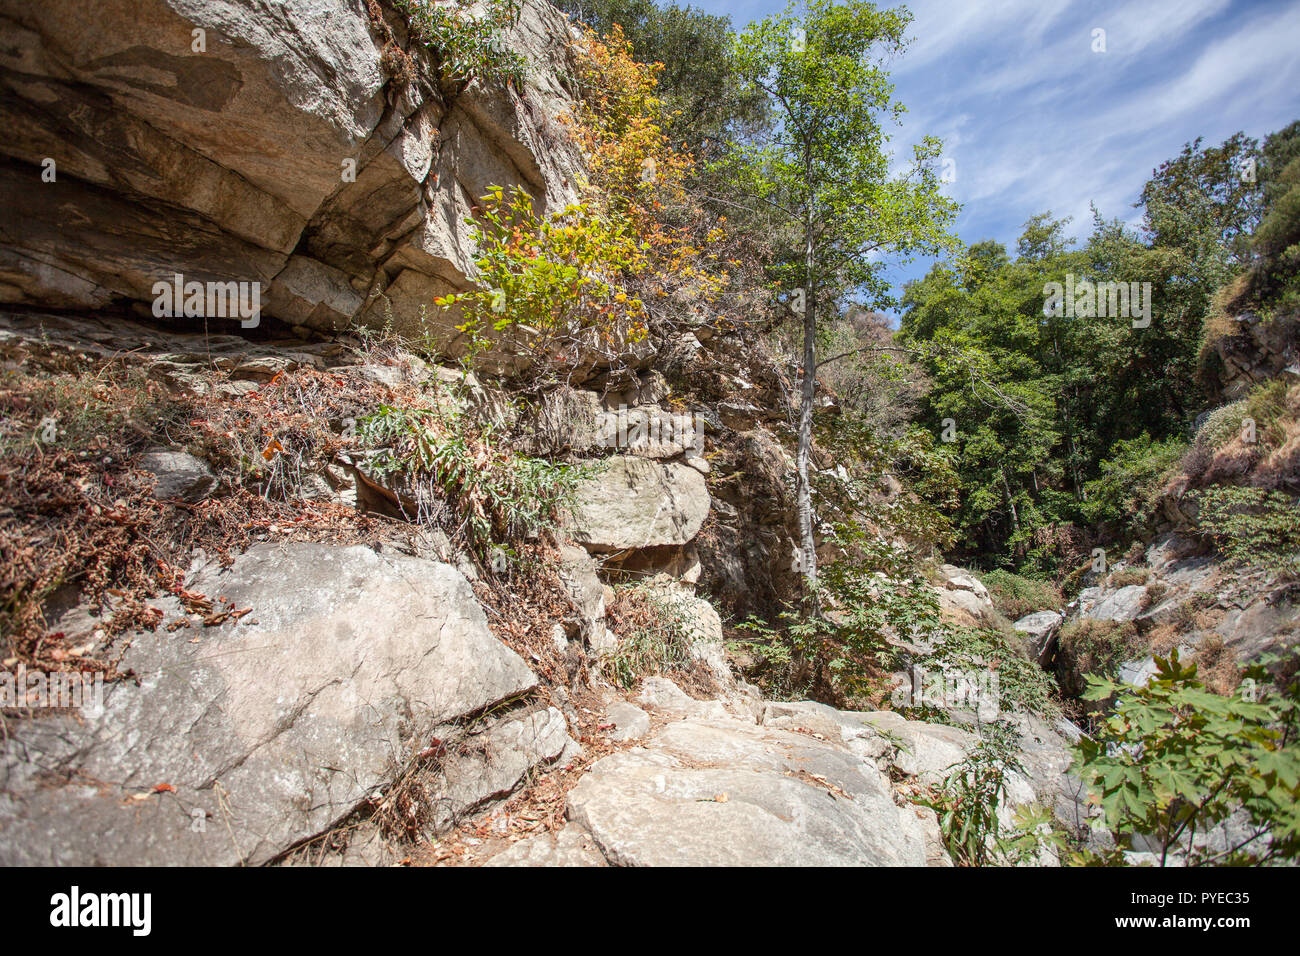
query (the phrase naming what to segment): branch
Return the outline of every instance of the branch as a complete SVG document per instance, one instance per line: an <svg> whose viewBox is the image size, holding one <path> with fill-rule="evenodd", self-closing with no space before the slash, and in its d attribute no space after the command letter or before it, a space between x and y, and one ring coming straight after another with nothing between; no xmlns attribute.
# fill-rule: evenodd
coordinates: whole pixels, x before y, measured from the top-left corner
<svg viewBox="0 0 1300 956"><path fill-rule="evenodd" d="M1032 414L1032 409L1002 392L998 387L977 372L973 363L967 355L961 352L947 352L908 348L900 346L864 346L836 355L817 363L816 370L834 361L864 352L895 352L923 358L946 356L956 358L966 363L971 378L972 393L979 397L975 388L977 384L984 386L1009 410L1018 418L1023 420Z"/></svg>

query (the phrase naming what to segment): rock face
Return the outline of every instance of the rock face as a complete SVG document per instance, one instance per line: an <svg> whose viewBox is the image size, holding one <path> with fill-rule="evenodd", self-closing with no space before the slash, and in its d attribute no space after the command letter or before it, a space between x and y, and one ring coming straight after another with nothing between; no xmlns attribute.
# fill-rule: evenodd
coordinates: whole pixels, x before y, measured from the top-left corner
<svg viewBox="0 0 1300 956"><path fill-rule="evenodd" d="M1080 616L1106 622L1121 622L1133 620L1144 610L1147 586L1139 584L1134 584L1111 590L1100 587L1086 588L1078 595Z"/></svg>
<svg viewBox="0 0 1300 956"><path fill-rule="evenodd" d="M1043 610L1026 615L1013 623L1013 629L1024 635L1025 647L1031 658L1041 663L1050 655L1053 643L1064 619L1064 615L1057 611Z"/></svg>
<svg viewBox="0 0 1300 956"><path fill-rule="evenodd" d="M1213 344L1223 366L1220 385L1225 399L1232 400L1243 398L1256 385L1281 375L1293 382L1300 380L1300 316L1283 314L1266 320L1253 311L1233 316L1235 327L1234 334L1217 338Z"/></svg>
<svg viewBox="0 0 1300 956"><path fill-rule="evenodd" d="M992 622L994 611L994 606L986 588L971 572L952 565L944 565L939 569L941 580L934 589L942 611L961 624L977 625Z"/></svg>
<svg viewBox="0 0 1300 956"><path fill-rule="evenodd" d="M631 456L615 456L599 465L599 473L583 482L577 493L577 506L572 529L574 538L591 550L606 551L686 544L695 537L708 514L710 499L703 474L683 463L672 462L665 464Z"/></svg>
<svg viewBox="0 0 1300 956"><path fill-rule="evenodd" d="M182 273L187 280L260 283L262 310L291 324L336 330L359 318L378 323L390 308L398 325L414 327L432 297L466 285L472 267L464 220L489 185L524 186L543 209L572 200L579 153L554 120L572 105L559 80L567 55L568 23L549 3L527 0L509 39L531 66L521 92L478 81L456 97L445 96L427 51L407 37L404 19L386 2L294 0L269 5L248 0L116 0L93 16L74 0L37 4L0 0L0 118L8 131L0 148L0 235L0 301L62 308L154 302L153 284ZM390 40L412 58L413 76L406 82L389 76L380 60Z"/></svg>
<svg viewBox="0 0 1300 956"><path fill-rule="evenodd" d="M960 728L909 720L890 712L863 713L840 711L817 702L764 702L738 695L727 700L695 701L665 678L648 678L639 698L663 724L634 747L598 760L568 795L567 824L561 831L529 837L492 858L492 866L719 865L951 866L933 811L910 802L900 788L938 783L960 763L977 741L976 735ZM1007 780L1008 803L999 810L1003 825L1011 825L1015 807L1036 801L1052 808L1066 825L1087 826L1086 813L1066 772L1069 760L1062 735L1029 715L1016 715L1024 749L1025 774L1011 773ZM629 718L643 716L638 709L620 705Z"/></svg>
<svg viewBox="0 0 1300 956"><path fill-rule="evenodd" d="M842 748L794 733L728 721L686 720L671 724L640 748L601 759L569 795L568 815L588 831L606 859L617 865L892 865L923 866L926 862L925 838L915 813L894 804L886 777Z"/></svg>
<svg viewBox="0 0 1300 956"><path fill-rule="evenodd" d="M135 635L119 666L139 679L109 685L100 716L39 718L11 725L0 771L0 863L13 864L259 864L335 823L392 778L415 740L424 739L440 725L523 694L537 683L523 660L494 638L466 580L449 565L351 547L287 544L255 546L228 570L202 570L188 588L253 610L237 624ZM530 764L557 754L565 742L564 720L554 711L493 726L494 748L465 774L446 767L445 810L462 809L516 783Z"/></svg>

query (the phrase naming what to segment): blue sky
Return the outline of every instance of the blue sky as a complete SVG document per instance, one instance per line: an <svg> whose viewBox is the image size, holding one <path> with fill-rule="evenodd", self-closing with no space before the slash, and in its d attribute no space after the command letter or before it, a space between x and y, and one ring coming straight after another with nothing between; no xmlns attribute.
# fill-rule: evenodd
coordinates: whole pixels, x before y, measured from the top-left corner
<svg viewBox="0 0 1300 956"><path fill-rule="evenodd" d="M956 230L967 243L991 237L1013 248L1023 222L1041 211L1073 217L1072 232L1081 237L1090 230L1090 201L1106 216L1138 221L1133 204L1155 167L1198 136L1215 145L1239 129L1258 139L1300 117L1300 0L1148 0L1144 2L1078 2L1059 0L911 0L913 44L892 70L898 97L910 111L891 144L905 158L912 142L927 133L941 137L956 174L949 193L964 206ZM784 8L787 0L678 0L714 13L730 15L736 27ZM926 273L929 261L890 269L895 283ZM1106 52L1093 52L1093 30L1105 30Z"/></svg>

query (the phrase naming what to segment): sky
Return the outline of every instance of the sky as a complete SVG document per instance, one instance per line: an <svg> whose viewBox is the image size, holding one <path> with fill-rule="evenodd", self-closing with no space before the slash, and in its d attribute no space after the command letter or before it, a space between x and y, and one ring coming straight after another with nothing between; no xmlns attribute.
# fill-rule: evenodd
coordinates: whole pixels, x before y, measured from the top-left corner
<svg viewBox="0 0 1300 956"><path fill-rule="evenodd" d="M1214 146L1238 130L1258 139L1300 117L1300 0L1147 0L1143 2L1080 2L1076 0L909 0L912 44L891 70L898 98L909 109L891 144L902 161L922 134L941 138L953 177L947 191L963 206L955 231L966 243L993 238L1013 251L1024 222L1041 211L1074 218L1069 231L1080 239L1090 232L1093 202L1107 219L1117 217L1136 225L1141 215L1133 206L1154 169L1198 136ZM677 0L732 19L736 27L785 8L786 0ZM928 272L932 259L906 265L891 264L887 275L897 285ZM1104 30L1105 52L1094 51L1096 30Z"/></svg>

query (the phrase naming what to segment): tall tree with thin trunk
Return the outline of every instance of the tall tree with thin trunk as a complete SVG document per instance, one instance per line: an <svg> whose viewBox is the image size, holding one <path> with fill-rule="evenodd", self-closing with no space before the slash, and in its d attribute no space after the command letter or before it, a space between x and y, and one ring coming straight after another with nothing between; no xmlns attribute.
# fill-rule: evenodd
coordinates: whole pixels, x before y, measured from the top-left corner
<svg viewBox="0 0 1300 956"><path fill-rule="evenodd" d="M797 502L800 561L809 608L816 608L817 568L814 509L810 474L817 365L817 321L822 310L834 310L849 292L880 308L893 303L881 273L886 256L906 258L957 246L949 229L959 207L942 193L939 169L941 142L928 136L913 147L910 166L897 171L888 147L890 127L898 127L905 108L897 101L885 66L907 46L903 35L912 17L905 8L881 9L863 0L808 0L806 14L797 18L794 3L783 12L752 24L734 39L733 56L742 81L769 98L777 122L771 134L759 141L736 144L733 160L744 191L768 208L781 227L796 235L798 252L783 270L793 309L802 315L803 351L797 458Z"/></svg>

